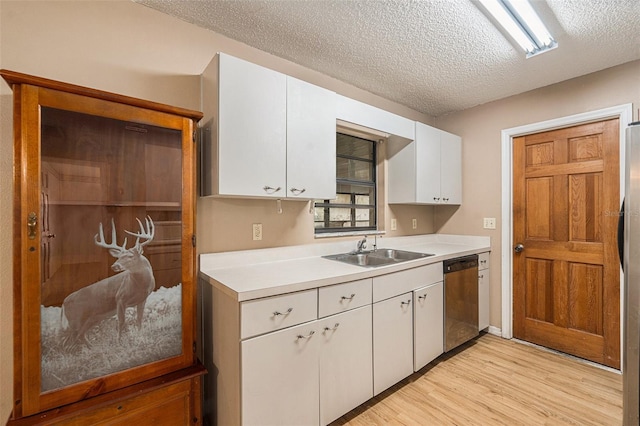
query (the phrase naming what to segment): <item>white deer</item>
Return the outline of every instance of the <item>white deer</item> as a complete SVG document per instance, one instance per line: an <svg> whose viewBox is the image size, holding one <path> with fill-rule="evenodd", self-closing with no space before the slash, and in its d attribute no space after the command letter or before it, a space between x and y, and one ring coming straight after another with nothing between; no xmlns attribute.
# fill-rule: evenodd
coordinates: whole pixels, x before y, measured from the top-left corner
<svg viewBox="0 0 640 426"><path fill-rule="evenodd" d="M121 247L117 245L115 222L111 220L112 235L110 244L105 242L103 227L101 222L99 228L99 233L94 236L95 243L100 247L109 249L109 253L117 259L111 267L117 274L80 289L72 293L65 298L62 305L62 316L66 318L68 325L68 333L63 343L67 346L74 346L82 339L90 347L86 334L92 327L100 322L117 314L117 329L119 338L125 327L125 309L135 306L137 311L137 326L141 327L145 304L148 297L155 287L155 281L150 263L143 255L143 247L153 240L155 228L151 217L145 218L146 230L140 220L136 218L141 232L135 233L124 230L128 234L136 237L136 243L132 248L126 249L127 240L126 236Z"/></svg>

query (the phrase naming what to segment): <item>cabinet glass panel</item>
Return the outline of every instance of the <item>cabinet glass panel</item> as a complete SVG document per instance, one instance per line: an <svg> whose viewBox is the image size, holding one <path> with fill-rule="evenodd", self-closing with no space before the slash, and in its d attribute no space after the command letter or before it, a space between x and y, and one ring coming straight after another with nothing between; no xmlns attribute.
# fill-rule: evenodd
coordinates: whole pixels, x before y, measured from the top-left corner
<svg viewBox="0 0 640 426"><path fill-rule="evenodd" d="M46 392L148 363L180 355L182 351L182 272L181 268L182 190L182 131L50 108L41 107L41 209L38 221L41 228L41 391Z"/></svg>

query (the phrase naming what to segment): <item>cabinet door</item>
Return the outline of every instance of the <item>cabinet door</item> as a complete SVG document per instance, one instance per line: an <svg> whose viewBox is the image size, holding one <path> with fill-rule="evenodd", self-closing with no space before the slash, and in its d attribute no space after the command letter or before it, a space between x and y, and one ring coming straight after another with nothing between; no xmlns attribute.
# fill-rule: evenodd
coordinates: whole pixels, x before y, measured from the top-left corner
<svg viewBox="0 0 640 426"><path fill-rule="evenodd" d="M490 280L490 269L479 270L478 277L479 281L478 285L479 301L479 330L483 330L490 326L489 312L490 308L490 290L489 286Z"/></svg>
<svg viewBox="0 0 640 426"><path fill-rule="evenodd" d="M441 202L445 204L462 204L462 185L461 162L461 137L446 132L440 131L441 169Z"/></svg>
<svg viewBox="0 0 640 426"><path fill-rule="evenodd" d="M15 377L13 391L16 402L13 414L18 419L121 389L194 364L193 343L195 339L195 249L191 243L195 218L195 147L191 137L196 113L57 82L2 72L15 89L14 120L16 124L15 157L15 220L26 225L16 229L13 237L16 260L14 294L16 302L13 317L17 329L14 338ZM154 250L175 245L174 259L149 259ZM169 241L161 224L169 222L176 225L175 241ZM160 167L166 178L151 190ZM152 162L142 154L153 151Z"/></svg>
<svg viewBox="0 0 640 426"><path fill-rule="evenodd" d="M287 181L286 196L292 198L315 199L336 199L336 93L291 77L287 77Z"/></svg>
<svg viewBox="0 0 640 426"><path fill-rule="evenodd" d="M441 202L441 171L440 130L433 128L422 123L416 122L416 195L416 202L432 204Z"/></svg>
<svg viewBox="0 0 640 426"><path fill-rule="evenodd" d="M443 353L444 326L443 319L443 282L437 283L414 291L413 297L414 303L414 372L423 367Z"/></svg>
<svg viewBox="0 0 640 426"><path fill-rule="evenodd" d="M409 375L413 372L413 342L412 293L411 292L373 304L373 311L374 395L378 394Z"/></svg>
<svg viewBox="0 0 640 426"><path fill-rule="evenodd" d="M328 424L369 399L373 397L372 354L372 311L371 304L363 307L328 317L319 322L320 340L320 418L322 426Z"/></svg>
<svg viewBox="0 0 640 426"><path fill-rule="evenodd" d="M219 194L227 195L261 196L283 198L286 194L286 76L282 74L224 54L220 54L219 63L219 95L218 142Z"/></svg>
<svg viewBox="0 0 640 426"><path fill-rule="evenodd" d="M316 321L246 340L241 343L242 373L242 425L317 425L319 421L319 394L318 351L320 342L317 323Z"/></svg>

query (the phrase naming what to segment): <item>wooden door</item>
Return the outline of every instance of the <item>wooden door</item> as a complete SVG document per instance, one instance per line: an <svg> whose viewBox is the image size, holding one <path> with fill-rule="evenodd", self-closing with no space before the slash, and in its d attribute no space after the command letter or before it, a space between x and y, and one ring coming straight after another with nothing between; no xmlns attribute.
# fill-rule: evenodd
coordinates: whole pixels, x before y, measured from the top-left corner
<svg viewBox="0 0 640 426"><path fill-rule="evenodd" d="M513 210L514 254L513 273L514 301L514 337L538 344L616 368L620 367L620 282L616 243L616 231L619 206L619 121L615 119L521 137L514 139L513 159L514 201Z"/></svg>

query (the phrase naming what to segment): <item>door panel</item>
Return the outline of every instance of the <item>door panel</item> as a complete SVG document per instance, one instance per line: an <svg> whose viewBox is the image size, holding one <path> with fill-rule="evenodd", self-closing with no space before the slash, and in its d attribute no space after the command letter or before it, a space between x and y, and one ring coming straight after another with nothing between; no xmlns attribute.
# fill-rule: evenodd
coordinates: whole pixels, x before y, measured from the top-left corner
<svg viewBox="0 0 640 426"><path fill-rule="evenodd" d="M617 215L610 213L619 211L619 174L618 119L514 138L514 236L514 244L522 244L525 250L514 254L514 337L532 342L617 368L620 360L619 289L619 268L616 256L616 243Z"/></svg>

